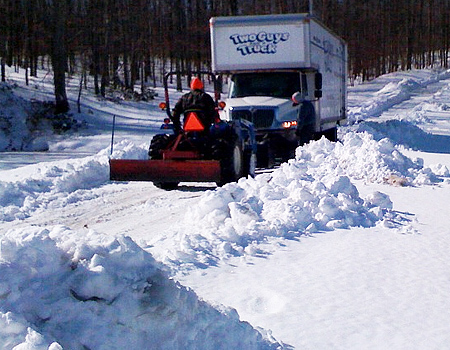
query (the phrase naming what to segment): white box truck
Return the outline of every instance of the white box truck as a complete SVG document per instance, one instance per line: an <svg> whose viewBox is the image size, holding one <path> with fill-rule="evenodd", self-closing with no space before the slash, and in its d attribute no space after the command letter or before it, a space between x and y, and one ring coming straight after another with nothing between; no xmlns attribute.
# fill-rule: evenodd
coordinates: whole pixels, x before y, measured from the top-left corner
<svg viewBox="0 0 450 350"><path fill-rule="evenodd" d="M346 43L313 17L307 14L215 17L210 19L210 23L212 70L217 74L228 77L228 90L225 108L222 113L222 118L226 120L242 119L252 122L255 128L258 145L258 167L268 167L292 157L297 146L324 135L332 141L337 139L337 125L346 119L347 49Z"/></svg>

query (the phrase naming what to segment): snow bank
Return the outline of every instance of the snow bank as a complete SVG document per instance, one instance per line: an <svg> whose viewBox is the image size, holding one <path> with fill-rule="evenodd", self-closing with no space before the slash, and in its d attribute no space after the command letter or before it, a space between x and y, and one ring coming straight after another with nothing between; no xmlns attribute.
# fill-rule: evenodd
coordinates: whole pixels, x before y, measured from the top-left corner
<svg viewBox="0 0 450 350"><path fill-rule="evenodd" d="M22 220L37 211L41 211L91 198L96 195L89 190L109 182L109 167L108 160L109 149L105 149L94 156L74 160L45 163L35 166L31 166L30 174L15 181L0 181L0 220L7 221ZM136 146L132 143L124 141L116 145L112 158L128 158L143 159L147 158L147 152L144 148Z"/></svg>
<svg viewBox="0 0 450 350"><path fill-rule="evenodd" d="M365 92L359 91L366 96L362 100L358 93L350 94L349 121L352 126L348 128L340 128L339 133L352 132L369 132L378 141L384 138L389 138L392 143L416 150L434 153L450 153L449 139L445 134L425 132L425 130L437 131L441 128L446 129L445 122L450 106L442 96L446 95L450 87L442 82L443 87L433 93L434 87L427 89L430 84L449 78L450 70L440 72L424 70L393 74L380 77L367 84L364 88L373 87ZM378 117L384 112L388 111L391 107L409 99L416 100L414 108L408 108L406 104L403 109L398 106L380 120L372 117ZM429 98L424 99L417 98L412 95L413 91L417 97L417 89L424 89ZM407 76L402 79L395 78L398 76ZM353 87L357 90L362 87Z"/></svg>
<svg viewBox="0 0 450 350"><path fill-rule="evenodd" d="M381 138L378 142L373 135L366 132L356 133L351 132L343 135L341 142L332 143L323 138L318 142L311 143L305 147L297 149L296 160L309 168L309 172L324 177L345 175L358 180L375 183L392 183L393 179L398 179L400 185L419 185L435 183L441 181L430 168L424 167L422 159L412 159L406 156L387 138Z"/></svg>
<svg viewBox="0 0 450 350"><path fill-rule="evenodd" d="M414 161L404 155L387 139L376 141L367 133L347 133L341 143L332 143L324 138L297 149L296 159L283 164L271 173L262 174L253 179L242 179L238 182L204 193L196 206L187 212L183 226L184 230L177 235L177 243L172 256L168 256L168 263L201 267L213 265L231 256L254 255L265 254L260 244L273 237L291 238L306 234L356 226L369 227L379 224L395 227L399 223L407 221L392 209L392 203L388 196L380 192L376 192L363 199L351 179L375 183L386 183L404 186L408 185L431 184L439 179L430 168L424 168L420 161Z"/></svg>
<svg viewBox="0 0 450 350"><path fill-rule="evenodd" d="M16 219L23 219L30 216L35 211L48 209L78 200L80 200L80 196L89 196L89 193L83 193L83 190L91 189L104 183L109 179L108 164L108 157L88 157L80 160L50 163L37 167L35 173L24 179L17 181L0 181L0 220L7 221L12 221Z"/></svg>
<svg viewBox="0 0 450 350"><path fill-rule="evenodd" d="M389 78L396 75L396 73L385 75L374 80L372 83L376 85L378 81L388 81L382 88L378 90L369 98L361 102L355 107L349 108L348 115L348 122L352 124L359 122L370 117L377 116L389 108L397 104L410 98L411 94L418 89L425 88L430 84L450 77L450 70L440 71L428 71L424 70L419 74L412 74L408 77L403 78L398 81L393 81Z"/></svg>
<svg viewBox="0 0 450 350"><path fill-rule="evenodd" d="M415 123L405 118L399 117L399 119L395 119L377 122L373 121L366 121L357 125L354 131L363 132L367 132L371 134L375 140L380 140L384 138L388 138L393 143L398 146L403 146L412 150L436 153L450 153L449 137L445 135L435 135L424 131L417 125L421 123L419 120L421 116L417 116Z"/></svg>
<svg viewBox="0 0 450 350"><path fill-rule="evenodd" d="M198 349L198 344L202 344L202 349L274 349L283 347L266 334L265 338L246 322L241 322L235 310L221 307L214 307L198 299L195 293L169 278L156 261L129 238L105 236L94 232L81 236L64 227L55 227L49 230L31 227L23 230L12 230L0 236L0 330L0 348L20 350L97 349Z"/></svg>

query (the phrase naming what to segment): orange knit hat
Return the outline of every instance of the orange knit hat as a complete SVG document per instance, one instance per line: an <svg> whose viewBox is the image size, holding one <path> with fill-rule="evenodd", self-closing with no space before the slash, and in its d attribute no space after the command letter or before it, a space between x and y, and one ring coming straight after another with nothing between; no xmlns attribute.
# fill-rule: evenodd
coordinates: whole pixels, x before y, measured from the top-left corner
<svg viewBox="0 0 450 350"><path fill-rule="evenodd" d="M191 90L202 90L204 86L203 85L202 81L197 77L196 77L192 79L190 86Z"/></svg>

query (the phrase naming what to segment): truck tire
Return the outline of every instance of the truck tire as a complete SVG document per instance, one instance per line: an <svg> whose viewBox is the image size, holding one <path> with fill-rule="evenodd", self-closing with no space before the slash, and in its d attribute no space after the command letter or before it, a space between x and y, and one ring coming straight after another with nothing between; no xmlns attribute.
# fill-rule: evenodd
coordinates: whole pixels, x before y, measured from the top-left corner
<svg viewBox="0 0 450 350"><path fill-rule="evenodd" d="M175 137L174 135L158 134L153 137L151 141L148 154L149 154L149 159L162 159L162 151L167 148L169 144ZM157 187L166 190L173 190L177 188L179 183L177 182L152 182Z"/></svg>
<svg viewBox="0 0 450 350"><path fill-rule="evenodd" d="M315 137L314 124L307 124L309 125L304 125L301 129L297 131L299 145L302 146L306 144L315 139Z"/></svg>
<svg viewBox="0 0 450 350"><path fill-rule="evenodd" d="M270 141L266 140L265 142L258 144L257 155L257 167L260 168L264 168L268 169L273 168L278 164L276 159L276 155L277 153Z"/></svg>
<svg viewBox="0 0 450 350"><path fill-rule="evenodd" d="M222 186L227 183L236 181L243 177L245 169L244 160L244 155L242 143L238 137L234 136L231 140L227 141L223 139L219 139L215 141L212 147L212 153L213 159L220 160L221 170L221 178L217 185Z"/></svg>
<svg viewBox="0 0 450 350"><path fill-rule="evenodd" d="M243 176L247 177L248 176L255 177L257 159L256 154L251 151L252 150L248 150L244 152L244 169Z"/></svg>
<svg viewBox="0 0 450 350"><path fill-rule="evenodd" d="M336 142L338 141L337 136L337 127L336 127L329 129L321 133L325 136L328 140L332 142Z"/></svg>

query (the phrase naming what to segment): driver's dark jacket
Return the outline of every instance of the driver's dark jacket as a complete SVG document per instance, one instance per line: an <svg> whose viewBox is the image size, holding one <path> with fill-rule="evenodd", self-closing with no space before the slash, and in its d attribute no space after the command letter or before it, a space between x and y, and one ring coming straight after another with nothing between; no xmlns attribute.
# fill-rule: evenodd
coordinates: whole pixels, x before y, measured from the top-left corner
<svg viewBox="0 0 450 350"><path fill-rule="evenodd" d="M184 113L189 110L194 110L200 112L198 114L205 129L205 130L209 130L210 127L215 121L218 116L214 100L210 95L200 90L194 90L184 95L183 95L175 105L173 110L172 121L176 130L180 130L181 128L180 116Z"/></svg>

